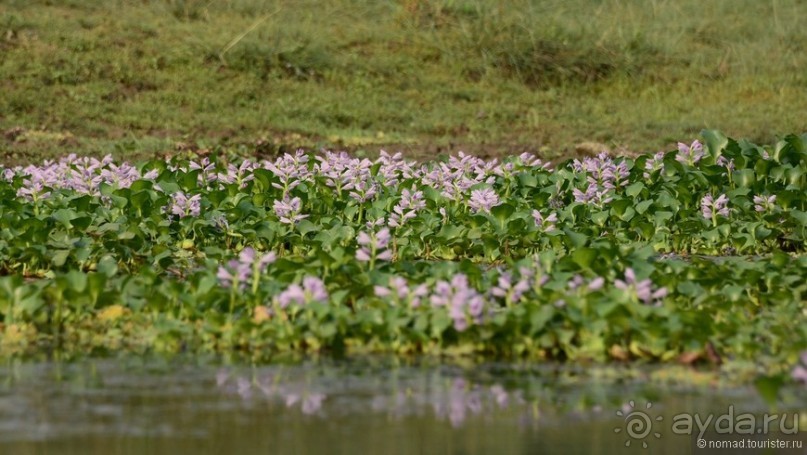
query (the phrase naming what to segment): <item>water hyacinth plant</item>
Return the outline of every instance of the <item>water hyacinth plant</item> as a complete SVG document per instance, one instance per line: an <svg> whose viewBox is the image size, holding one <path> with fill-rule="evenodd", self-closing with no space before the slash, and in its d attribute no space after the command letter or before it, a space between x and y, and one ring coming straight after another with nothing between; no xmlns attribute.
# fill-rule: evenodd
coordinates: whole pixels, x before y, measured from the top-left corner
<svg viewBox="0 0 807 455"><path fill-rule="evenodd" d="M807 153L805 136L789 136L765 148L706 131L703 139L671 151L633 157L598 156L548 165L530 154L489 161L463 154L421 164L384 151L376 160L327 151L315 156L299 151L268 160L234 160L214 154L204 158L155 160L138 165L74 156L25 167L3 168L0 188L0 347L25 351L50 342L63 349L143 347L172 351L184 346L203 351L245 350L269 355L286 350L332 351L458 352L572 360L635 359L709 361L713 353L788 376L796 356L807 348L803 304L807 290ZM77 336L79 330L98 330L98 337ZM761 346L759 336L780 340Z"/></svg>

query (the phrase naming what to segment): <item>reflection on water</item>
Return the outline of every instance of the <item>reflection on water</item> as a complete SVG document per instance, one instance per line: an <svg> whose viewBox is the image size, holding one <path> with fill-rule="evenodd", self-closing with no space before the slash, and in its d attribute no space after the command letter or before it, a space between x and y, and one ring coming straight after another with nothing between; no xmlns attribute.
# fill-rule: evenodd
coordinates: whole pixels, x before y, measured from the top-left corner
<svg viewBox="0 0 807 455"><path fill-rule="evenodd" d="M0 366L0 453L20 454L197 453L624 453L626 440L622 418L631 403L653 403L648 412L669 416L682 412L722 412L731 404L745 412L764 412L768 410L751 389L678 388L611 370L596 374L589 370L515 364L486 364L452 365L424 361L408 363L393 359L323 360L254 366L156 359L127 358L112 360L86 360L70 363L9 361ZM690 439L669 433L659 424L647 441L656 453L678 453L689 450ZM796 394L790 401L801 404Z"/></svg>

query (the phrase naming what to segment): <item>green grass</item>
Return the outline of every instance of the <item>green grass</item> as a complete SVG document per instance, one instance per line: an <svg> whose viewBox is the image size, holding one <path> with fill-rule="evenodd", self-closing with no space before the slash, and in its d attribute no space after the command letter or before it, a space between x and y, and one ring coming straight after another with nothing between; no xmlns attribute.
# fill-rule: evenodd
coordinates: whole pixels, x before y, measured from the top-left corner
<svg viewBox="0 0 807 455"><path fill-rule="evenodd" d="M719 128L728 134L770 144L780 134L807 131L807 52L807 29L799 18L807 17L807 3L795 0L676 0L416 1L273 1L239 0L48 1L8 0L0 4L0 151L3 163L27 162L75 151L143 157L180 148L228 147L247 153L273 153L298 147L402 150L421 155L462 149L487 156L532 149L552 158L573 152L577 144L638 152L668 149L673 141L688 139L704 128Z"/></svg>

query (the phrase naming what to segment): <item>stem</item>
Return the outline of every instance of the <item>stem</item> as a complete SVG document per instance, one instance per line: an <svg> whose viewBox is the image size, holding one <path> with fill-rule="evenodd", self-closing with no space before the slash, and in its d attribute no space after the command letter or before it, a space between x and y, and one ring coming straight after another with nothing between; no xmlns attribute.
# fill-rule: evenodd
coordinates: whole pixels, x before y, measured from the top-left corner
<svg viewBox="0 0 807 455"><path fill-rule="evenodd" d="M230 291L229 308L228 312L230 321L232 321L235 305L236 295L236 291L239 285L239 281L237 277L235 277L232 283Z"/></svg>

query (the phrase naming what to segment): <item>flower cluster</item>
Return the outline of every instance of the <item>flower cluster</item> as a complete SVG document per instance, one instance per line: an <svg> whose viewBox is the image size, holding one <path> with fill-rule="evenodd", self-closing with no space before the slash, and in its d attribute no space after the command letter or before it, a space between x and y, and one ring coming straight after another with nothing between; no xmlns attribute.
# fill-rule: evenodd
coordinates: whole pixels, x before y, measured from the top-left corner
<svg viewBox="0 0 807 455"><path fill-rule="evenodd" d="M242 250L237 259L230 260L226 265L219 266L217 276L221 285L225 288L236 287L241 290L245 289L248 283L252 282L262 274L270 264L276 260L276 254L272 251L259 256L252 247L247 247Z"/></svg>
<svg viewBox="0 0 807 455"><path fill-rule="evenodd" d="M462 201L466 193L471 187L480 183L493 184L495 180L495 175L491 175L494 163L459 152L458 156L451 156L448 163L439 163L434 168L430 169L424 165L421 169L421 179L424 184L440 191L442 195L448 199L455 201Z"/></svg>
<svg viewBox="0 0 807 455"><path fill-rule="evenodd" d="M590 281L587 285L583 277L578 274L573 277L567 284L567 287L571 290L575 290L583 288L585 284L585 288L590 291L597 291L603 288L605 281L604 277L598 277ZM631 269L631 274L633 273Z"/></svg>
<svg viewBox="0 0 807 455"><path fill-rule="evenodd" d="M660 305L660 300L667 296L668 292L664 287L654 290L652 281L648 278L640 281L637 280L635 273L632 268L625 269L625 280L616 279L614 283L615 287L632 295L645 304L653 304Z"/></svg>
<svg viewBox="0 0 807 455"><path fill-rule="evenodd" d="M302 285L294 284L290 285L275 298L278 305L283 309L287 308L292 303L302 306L314 302L327 303L329 295L323 281L317 277L307 276L302 280Z"/></svg>
<svg viewBox="0 0 807 455"><path fill-rule="evenodd" d="M200 170L197 180L200 186L204 186L218 179L218 175L215 171L215 163L212 163L208 157L205 157L198 163L192 160L189 164L190 171ZM231 177L227 176L233 180L235 180L235 176Z"/></svg>
<svg viewBox="0 0 807 455"><path fill-rule="evenodd" d="M580 173L585 173L588 181L590 185L597 185L607 189L613 189L623 186L629 176L629 172L626 161L616 163L606 152L602 152L595 157L585 157L582 161L575 159L571 164L573 170Z"/></svg>
<svg viewBox="0 0 807 455"><path fill-rule="evenodd" d="M760 212L765 212L772 211L775 207L776 195L771 195L767 197L761 196L754 196L753 199L755 211Z"/></svg>
<svg viewBox="0 0 807 455"><path fill-rule="evenodd" d="M495 191L489 188L485 188L483 189L473 190L471 193L471 197L468 204L471 209L475 212L482 212L489 213L492 207L502 204Z"/></svg>
<svg viewBox="0 0 807 455"><path fill-rule="evenodd" d="M226 172L220 173L217 174L216 179L220 182L226 184L237 184L240 188L244 188L248 182L254 180L253 170L257 168L256 164L247 159L246 159L237 167L232 164L228 164Z"/></svg>
<svg viewBox="0 0 807 455"><path fill-rule="evenodd" d="M584 192L576 188L573 189L573 195L576 202L600 207L612 201L613 199L608 190L600 190L596 183L590 183L586 191Z"/></svg>
<svg viewBox="0 0 807 455"><path fill-rule="evenodd" d="M490 294L493 296L504 299L507 305L512 304L519 303L526 292L532 289L532 284L530 281L530 276L524 273L523 272L520 279L513 285L513 275L508 272L503 272L498 278L497 285L490 289Z"/></svg>
<svg viewBox="0 0 807 455"><path fill-rule="evenodd" d="M556 229L555 223L559 220L556 213L552 213L544 219L543 215L537 210L533 210L532 215L536 225L541 232L550 232Z"/></svg>
<svg viewBox="0 0 807 455"><path fill-rule="evenodd" d="M416 178L420 175L415 162L404 160L401 151L391 156L386 151L381 150L378 161L380 164L378 175L382 177L384 185L388 187L399 185L399 178L408 179L412 179Z"/></svg>
<svg viewBox="0 0 807 455"><path fill-rule="evenodd" d="M379 232L370 234L363 231L358 234L357 242L360 246L356 253L356 259L363 262L370 262L372 265L377 259L388 261L392 259L392 251L388 249L391 237L389 228L382 228Z"/></svg>
<svg viewBox="0 0 807 455"><path fill-rule="evenodd" d="M650 179L653 173L664 169L664 164L663 162L665 154L664 152L657 152L650 158L645 162L645 169L642 176L646 179Z"/></svg>
<svg viewBox="0 0 807 455"><path fill-rule="evenodd" d="M294 224L303 219L307 218L309 216L300 214L302 207L301 199L297 197L290 199L286 196L283 200L274 200L273 209L280 222L286 224Z"/></svg>
<svg viewBox="0 0 807 455"><path fill-rule="evenodd" d="M394 304L401 305L406 305L412 308L416 308L420 307L423 298L428 295L428 287L425 283L419 285L411 290L405 278L396 276L389 279L389 287L378 286L374 286L374 292L376 296L385 299L389 298Z"/></svg>
<svg viewBox="0 0 807 455"><path fill-rule="evenodd" d="M171 201L168 206L167 211L171 214L183 218L188 216L195 217L199 217L201 210L201 195L199 194L189 197L184 193L179 191L171 195Z"/></svg>
<svg viewBox="0 0 807 455"><path fill-rule="evenodd" d="M708 194L701 199L701 209L703 217L712 221L716 220L716 216L719 215L725 217L729 217L729 210L727 206L728 202L728 198L725 194L721 195L716 199L710 194Z"/></svg>
<svg viewBox="0 0 807 455"><path fill-rule="evenodd" d="M50 196L51 192L46 188L47 180L40 172L31 173L29 178L23 180L23 186L18 189L17 196L33 202L35 203Z"/></svg>
<svg viewBox="0 0 807 455"><path fill-rule="evenodd" d="M458 331L465 331L471 322L478 324L482 322L486 305L486 301L483 296L470 286L466 274L455 274L450 282L441 280L436 283L434 291L430 297L430 301L433 307L444 307L448 309L449 315L454 324L454 328Z"/></svg>
<svg viewBox="0 0 807 455"><path fill-rule="evenodd" d="M70 154L56 162L49 160L44 161L42 166L31 165L24 168L3 169L3 177L8 180L13 179L14 175L22 175L24 186L19 196L30 200L36 193L40 199L45 197L42 188L71 190L83 194L99 195L101 184L109 185L114 188L128 188L135 181L141 178L140 172L134 167L126 163L119 165L115 164L110 154L100 160L88 157L79 157L74 154Z"/></svg>
<svg viewBox="0 0 807 455"><path fill-rule="evenodd" d="M411 219L417 216L417 212L426 206L423 193L422 191L418 191L413 187L411 190L403 188L401 200L393 207L393 212L390 216L388 224L392 227L401 227L405 224L407 220Z"/></svg>
<svg viewBox="0 0 807 455"><path fill-rule="evenodd" d="M309 157L301 150L297 150L294 155L286 153L273 162L265 162L262 167L269 170L279 179L280 183L272 183L273 187L283 190L283 197L286 198L291 190L303 182L311 179L313 175L308 168Z"/></svg>
<svg viewBox="0 0 807 455"><path fill-rule="evenodd" d="M726 168L727 172L732 173L735 169L735 163L733 157L732 159L728 159L724 156L721 155L716 161L716 165L722 166Z"/></svg>
<svg viewBox="0 0 807 455"><path fill-rule="evenodd" d="M686 164L690 166L695 166L705 155L702 144L697 140L696 140L689 146L684 143L678 142L678 152L676 156L676 160L683 164Z"/></svg>

